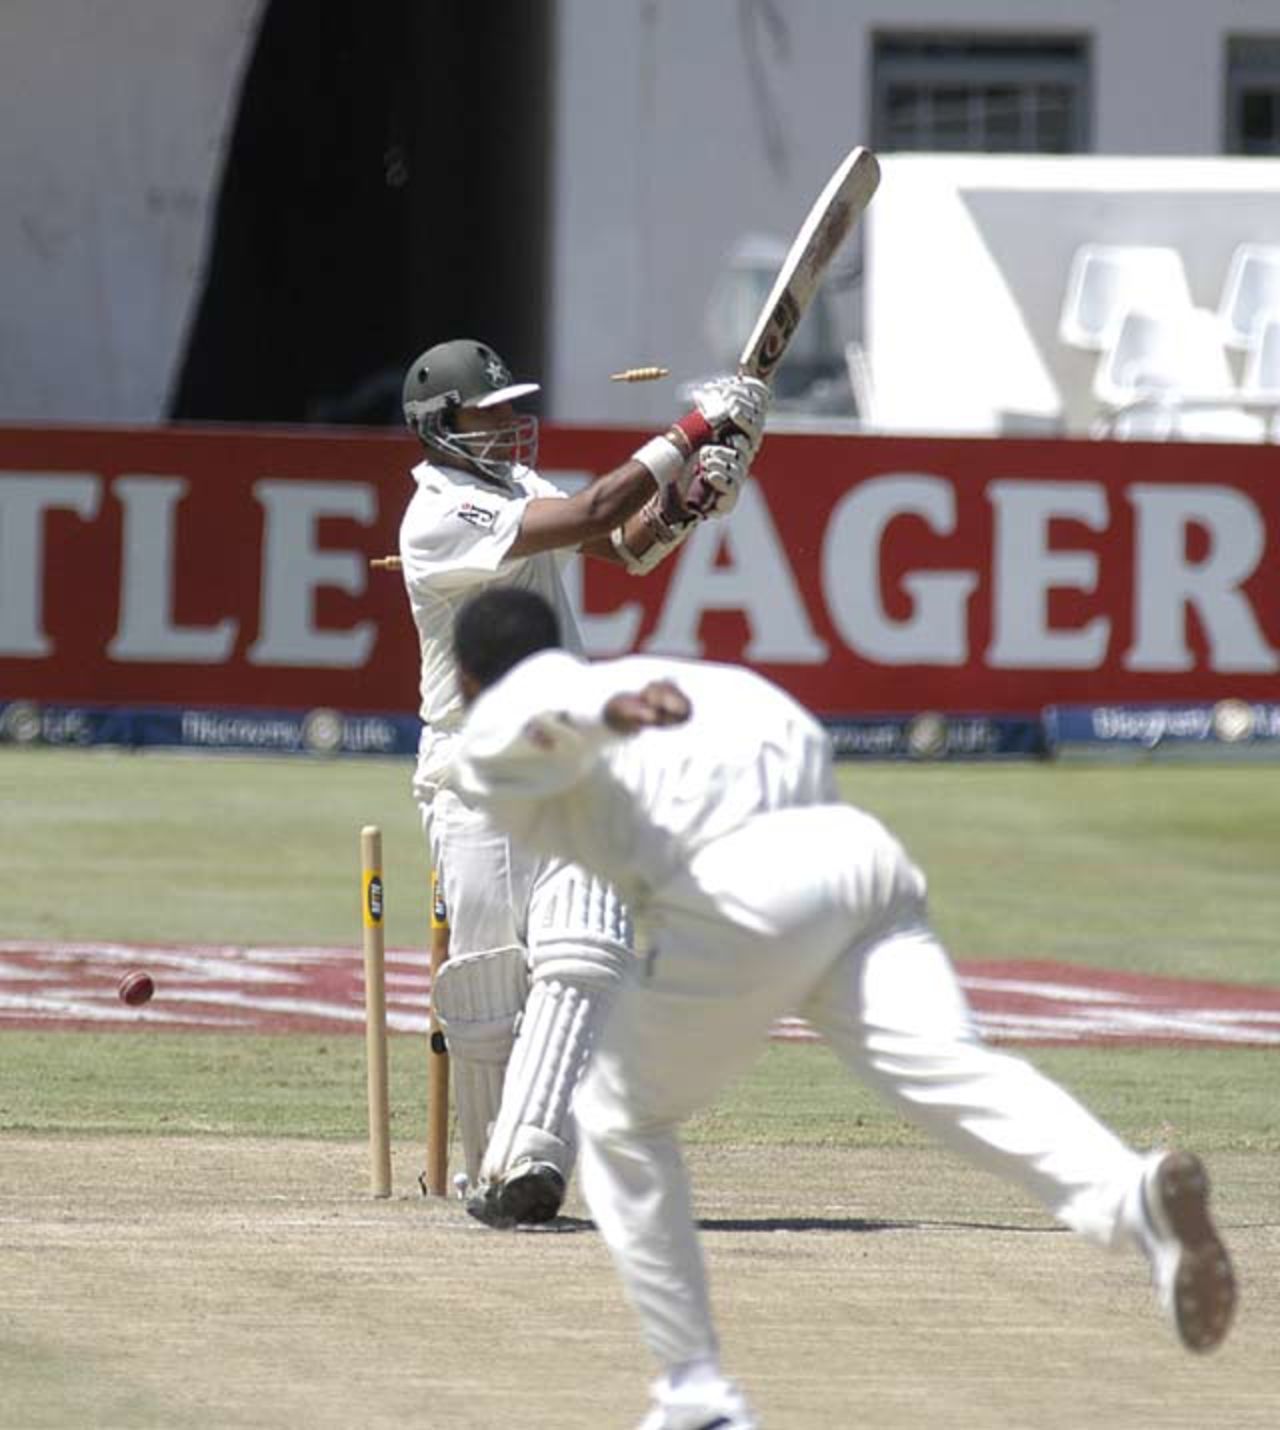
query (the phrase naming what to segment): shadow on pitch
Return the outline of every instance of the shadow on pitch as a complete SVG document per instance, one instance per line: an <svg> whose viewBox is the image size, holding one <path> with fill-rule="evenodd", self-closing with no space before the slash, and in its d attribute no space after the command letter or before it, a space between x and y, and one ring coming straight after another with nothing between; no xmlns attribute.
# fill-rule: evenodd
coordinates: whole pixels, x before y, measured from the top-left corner
<svg viewBox="0 0 1280 1430"><path fill-rule="evenodd" d="M1065 1233L1065 1227L1049 1225L1037 1226L968 1220L909 1219L879 1219L855 1217L824 1217L790 1216L785 1217L727 1218L701 1218L696 1223L699 1230L706 1233L844 1233L860 1234L891 1231L928 1231L995 1232L1040 1235ZM572 1234L597 1230L590 1219L564 1216L547 1223L516 1228L520 1235Z"/></svg>
<svg viewBox="0 0 1280 1430"><path fill-rule="evenodd" d="M1066 1229L1053 1226L1039 1226L954 1220L908 1219L882 1219L851 1217L760 1217L756 1218L706 1218L698 1222L699 1229L708 1232L779 1232L868 1233L892 1231L979 1231L1040 1234L1048 1232L1056 1233Z"/></svg>

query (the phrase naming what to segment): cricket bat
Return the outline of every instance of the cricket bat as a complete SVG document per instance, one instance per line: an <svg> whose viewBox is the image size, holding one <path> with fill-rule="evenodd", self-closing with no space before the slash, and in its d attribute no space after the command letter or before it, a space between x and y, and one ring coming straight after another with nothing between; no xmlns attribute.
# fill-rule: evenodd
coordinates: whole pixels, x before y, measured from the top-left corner
<svg viewBox="0 0 1280 1430"><path fill-rule="evenodd" d="M811 208L789 250L739 359L739 372L768 382L781 361L833 258L868 205L880 181L880 168L872 151L857 146L846 155Z"/></svg>
<svg viewBox="0 0 1280 1430"><path fill-rule="evenodd" d="M880 181L880 169L874 153L864 147L855 147L845 156L810 209L787 254L739 358L738 372L769 383L814 297L830 263L868 205ZM706 497L700 476L693 482L685 496L686 505L696 511L703 507Z"/></svg>

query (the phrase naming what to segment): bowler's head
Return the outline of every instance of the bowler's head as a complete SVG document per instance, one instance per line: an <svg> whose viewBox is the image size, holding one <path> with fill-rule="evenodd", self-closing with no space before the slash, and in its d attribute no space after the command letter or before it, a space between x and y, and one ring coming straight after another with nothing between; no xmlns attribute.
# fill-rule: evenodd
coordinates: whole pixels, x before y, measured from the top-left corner
<svg viewBox="0 0 1280 1430"><path fill-rule="evenodd" d="M469 705L479 694L502 678L511 669L532 654L561 646L560 623L551 605L535 591L509 586L494 586L466 600L459 609L454 622L453 647L464 702Z"/></svg>

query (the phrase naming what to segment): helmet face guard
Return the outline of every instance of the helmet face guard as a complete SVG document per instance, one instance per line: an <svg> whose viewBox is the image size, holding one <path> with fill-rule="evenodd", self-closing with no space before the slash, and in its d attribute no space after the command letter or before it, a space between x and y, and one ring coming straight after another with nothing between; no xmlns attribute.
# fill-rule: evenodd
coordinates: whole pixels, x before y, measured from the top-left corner
<svg viewBox="0 0 1280 1430"><path fill-rule="evenodd" d="M423 353L409 368L403 387L403 405L406 422L425 444L445 452L493 480L508 482L516 464L532 465L537 456L538 419L527 415L496 414L491 426L476 425L467 431L458 431L457 416L461 410L476 411L502 407L540 389L536 383L513 383L508 367L491 347L474 340L461 339L439 344Z"/></svg>
<svg viewBox="0 0 1280 1430"><path fill-rule="evenodd" d="M532 467L536 463L538 444L538 418L520 413L506 422L498 421L492 426L460 432L452 428L450 414L428 414L418 431L423 440L470 464L486 476L505 483L510 481L514 466Z"/></svg>

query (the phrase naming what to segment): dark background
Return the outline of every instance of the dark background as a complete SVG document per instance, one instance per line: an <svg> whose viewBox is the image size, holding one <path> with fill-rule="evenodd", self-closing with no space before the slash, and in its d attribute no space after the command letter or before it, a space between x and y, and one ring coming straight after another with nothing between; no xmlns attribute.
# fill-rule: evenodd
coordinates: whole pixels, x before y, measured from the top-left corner
<svg viewBox="0 0 1280 1430"><path fill-rule="evenodd" d="M471 335L494 345L517 374L541 378L544 369L548 167L551 150L551 4L520 0L380 0L358 7L316 5L305 0L270 0L245 77L218 198L212 251L169 411L172 419L377 424L400 421L399 381L415 354L439 340Z"/></svg>

